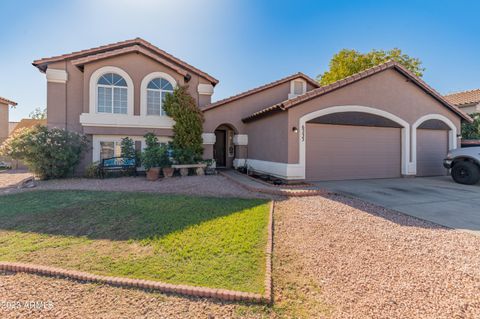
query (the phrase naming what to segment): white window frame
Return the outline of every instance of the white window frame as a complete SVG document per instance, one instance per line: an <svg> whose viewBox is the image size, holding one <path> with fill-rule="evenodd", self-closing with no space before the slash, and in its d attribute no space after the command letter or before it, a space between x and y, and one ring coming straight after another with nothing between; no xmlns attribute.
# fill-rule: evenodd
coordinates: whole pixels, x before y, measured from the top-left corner
<svg viewBox="0 0 480 319"><path fill-rule="evenodd" d="M115 116L119 116L134 115L134 85L132 80L126 71L120 68L112 66L106 66L96 70L90 77L89 90L89 114L103 114ZM112 108L112 113L102 112L98 112L98 88L99 86L112 88L112 95L114 90L113 91L114 86L99 85L98 82L101 76L102 76L108 73L115 73L122 77L126 81L127 85L127 113L113 113L113 105Z"/></svg>
<svg viewBox="0 0 480 319"><path fill-rule="evenodd" d="M96 88L97 92L96 111L96 113L115 114L128 114L128 87L113 85L97 84ZM111 112L102 112L98 111L99 106L98 103L98 88L107 88L111 89L111 99L112 103L111 108ZM115 113L114 110L114 102L115 90L116 88L121 89L126 89L127 91L127 113Z"/></svg>
<svg viewBox="0 0 480 319"><path fill-rule="evenodd" d="M144 77L141 83L141 91L140 112L141 116L160 116L155 114L148 115L147 112L148 107L147 100L148 100L147 95L148 90L157 91L164 92L168 92L170 91L151 89L147 89L148 85L150 81L156 78L162 78L170 82L175 90L177 86L177 81L170 75L166 73L162 72L152 72ZM163 108L161 108L161 116L166 116L163 112Z"/></svg>

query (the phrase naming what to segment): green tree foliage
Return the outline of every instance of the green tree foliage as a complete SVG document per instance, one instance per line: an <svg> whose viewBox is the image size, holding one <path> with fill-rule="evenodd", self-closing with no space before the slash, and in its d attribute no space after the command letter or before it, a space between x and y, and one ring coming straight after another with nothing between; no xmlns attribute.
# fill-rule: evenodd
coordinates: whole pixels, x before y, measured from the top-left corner
<svg viewBox="0 0 480 319"><path fill-rule="evenodd" d="M173 94L168 94L165 99L164 104L164 109L167 115L171 117L175 120L175 124L173 128L174 134L172 145L174 161L179 164L189 164L196 163L202 159L203 150L202 143L203 121L204 121L203 114L197 106L194 99L187 91L188 86L179 86L174 90Z"/></svg>
<svg viewBox="0 0 480 319"><path fill-rule="evenodd" d="M402 53L401 49L396 48L387 51L383 50L373 50L367 53L362 53L356 50L344 49L334 55L329 64L329 70L317 77L318 82L322 85L327 85L367 69L391 60L393 60L401 64L416 75L422 77L425 70L422 66L422 62L417 58L412 58L406 54Z"/></svg>
<svg viewBox="0 0 480 319"><path fill-rule="evenodd" d="M163 145L159 144L158 139L154 133L150 133L145 134L145 140L146 146L142 154L141 159L143 165L147 170L154 167L159 167L161 168L170 166L171 164L168 154L168 149L167 145Z"/></svg>
<svg viewBox="0 0 480 319"><path fill-rule="evenodd" d="M121 156L124 157L131 158L135 158L136 156L135 146L134 142L131 138L127 137L121 139Z"/></svg>
<svg viewBox="0 0 480 319"><path fill-rule="evenodd" d="M86 137L83 135L57 128L49 129L45 126L39 125L33 128L23 129L11 136L4 142L0 148L0 155L9 156L15 159L21 160L38 176L43 179L60 178L73 174L75 166L79 163L83 151L85 150L87 143Z"/></svg>
<svg viewBox="0 0 480 319"><path fill-rule="evenodd" d="M45 108L43 109L39 107L36 107L29 115L30 118L33 119L37 119L42 120L47 118L47 109Z"/></svg>
<svg viewBox="0 0 480 319"><path fill-rule="evenodd" d="M467 140L472 139L480 139L480 113L477 113L469 115L474 119L474 123L462 123L462 138Z"/></svg>

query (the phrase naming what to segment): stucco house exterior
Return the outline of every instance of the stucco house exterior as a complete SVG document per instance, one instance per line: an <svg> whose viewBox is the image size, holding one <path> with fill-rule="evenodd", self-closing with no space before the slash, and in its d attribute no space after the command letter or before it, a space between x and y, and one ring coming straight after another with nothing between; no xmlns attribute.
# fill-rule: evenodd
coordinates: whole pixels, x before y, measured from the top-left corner
<svg viewBox="0 0 480 319"><path fill-rule="evenodd" d="M217 166L226 168L243 166L287 180L320 180L442 175L447 173L442 165L444 154L458 145L461 121L471 121L470 117L402 66L394 62L389 62L323 87L303 73L298 73L225 99L212 103L211 98L218 80L142 39L138 38L100 47L38 60L32 63L47 77L47 117L49 126L62 128L86 134L91 142L90 150L81 166L119 153L119 144L122 137L129 136L135 140L137 149L143 148L143 134L153 131L163 143L171 140L173 121L162 113L162 98L177 85L188 85L190 93L204 113L204 159L216 159Z"/></svg>
<svg viewBox="0 0 480 319"><path fill-rule="evenodd" d="M12 107L17 105L17 103L15 102L2 97L0 97L0 145L9 135L9 107Z"/></svg>
<svg viewBox="0 0 480 319"><path fill-rule="evenodd" d="M473 89L475 90L470 90L459 92L449 94L444 96L451 104L455 105L466 113L469 114L480 113L480 89Z"/></svg>

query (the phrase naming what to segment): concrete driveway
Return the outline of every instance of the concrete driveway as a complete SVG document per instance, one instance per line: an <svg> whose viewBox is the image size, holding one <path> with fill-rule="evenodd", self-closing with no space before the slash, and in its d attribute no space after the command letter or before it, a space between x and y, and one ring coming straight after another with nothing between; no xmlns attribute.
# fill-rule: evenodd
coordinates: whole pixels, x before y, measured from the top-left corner
<svg viewBox="0 0 480 319"><path fill-rule="evenodd" d="M385 179L338 181L318 182L314 184L348 196L356 197L369 202L448 227L473 232L480 235L480 184L471 186L456 184L447 176L440 177L428 177Z"/></svg>

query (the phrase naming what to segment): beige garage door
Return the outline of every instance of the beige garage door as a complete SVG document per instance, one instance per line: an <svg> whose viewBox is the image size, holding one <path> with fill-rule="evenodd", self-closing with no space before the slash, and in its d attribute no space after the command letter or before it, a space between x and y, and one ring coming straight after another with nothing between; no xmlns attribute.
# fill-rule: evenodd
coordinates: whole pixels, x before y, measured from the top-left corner
<svg viewBox="0 0 480 319"><path fill-rule="evenodd" d="M306 180L336 180L382 178L401 177L401 128L376 127L337 125L307 124L306 153Z"/></svg>
<svg viewBox="0 0 480 319"><path fill-rule="evenodd" d="M446 175L447 171L443 166L443 160L445 157L448 150L448 130L417 129L417 176L433 176Z"/></svg>

